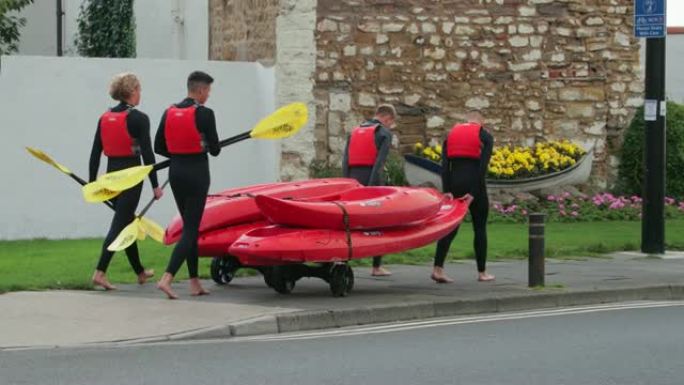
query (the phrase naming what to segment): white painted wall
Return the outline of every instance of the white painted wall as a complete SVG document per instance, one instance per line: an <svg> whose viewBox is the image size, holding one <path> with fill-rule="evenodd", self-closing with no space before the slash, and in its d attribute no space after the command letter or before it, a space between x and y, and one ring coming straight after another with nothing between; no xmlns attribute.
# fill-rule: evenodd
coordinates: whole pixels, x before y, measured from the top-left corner
<svg viewBox="0 0 684 385"><path fill-rule="evenodd" d="M666 43L666 94L667 98L678 103L684 103L684 71L681 70L681 66L684 61L684 34L669 34ZM641 56L642 72L642 77L645 70L646 39L641 39L641 48L640 52Z"/></svg>
<svg viewBox="0 0 684 385"><path fill-rule="evenodd" d="M137 58L159 58L201 60L208 60L209 31L208 0L137 0L134 4L134 11L136 19ZM22 11L21 15L27 19L27 25L21 29L21 38L19 46L19 55L56 56L56 0L37 0ZM83 0L64 0L64 11L63 44L65 56L78 56L74 43L77 32L77 19Z"/></svg>
<svg viewBox="0 0 684 385"><path fill-rule="evenodd" d="M0 173L3 179L0 185L0 239L20 239L40 237L65 238L104 236L111 217L110 210L101 204L88 204L83 201L79 186L69 178L31 156L24 150L24 146L33 146L41 149L82 177L87 179L89 154L99 114L114 103L107 95L108 82L114 74L124 71L134 71L142 81L142 102L139 108L150 116L154 136L161 114L167 106L185 97L185 79L192 70L205 70L216 79L207 106L215 110L220 139L244 132L275 109L274 71L255 63L126 59L100 59L3 56L0 75ZM276 181L278 177L279 159L278 142L250 140L229 147L217 158L211 158L212 192L247 184ZM154 205L148 216L165 225L176 212L169 188L163 200ZM146 180L142 203L150 198L150 185ZM167 170L160 172L160 183L166 179ZM103 158L101 174L107 162Z"/></svg>

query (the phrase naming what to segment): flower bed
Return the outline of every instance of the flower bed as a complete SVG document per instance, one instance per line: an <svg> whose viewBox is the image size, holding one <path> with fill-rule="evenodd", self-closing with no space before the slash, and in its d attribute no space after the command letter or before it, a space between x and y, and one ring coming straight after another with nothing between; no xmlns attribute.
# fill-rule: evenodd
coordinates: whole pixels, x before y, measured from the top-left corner
<svg viewBox="0 0 684 385"><path fill-rule="evenodd" d="M540 142L531 147L525 147L506 145L494 148L488 170L488 180L503 180L533 178L565 170L575 165L588 152L567 140L560 141ZM438 144L431 146L426 146L419 142L414 146L415 154L437 163L441 162L442 146Z"/></svg>
<svg viewBox="0 0 684 385"><path fill-rule="evenodd" d="M550 195L540 201L515 202L508 204L495 203L492 207L490 218L490 222L518 223L526 223L528 212L543 212L547 214L547 221L566 222L594 221L629 220L641 220L642 200L639 196L618 196L608 193L601 193L590 196L581 194L576 196L566 193L558 195ZM668 196L665 200L665 218L684 218L684 200L678 201Z"/></svg>

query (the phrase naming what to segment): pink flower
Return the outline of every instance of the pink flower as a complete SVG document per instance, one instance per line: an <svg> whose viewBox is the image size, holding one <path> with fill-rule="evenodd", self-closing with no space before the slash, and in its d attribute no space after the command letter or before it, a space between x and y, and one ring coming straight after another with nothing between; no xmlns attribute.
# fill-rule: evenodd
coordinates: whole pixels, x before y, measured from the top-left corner
<svg viewBox="0 0 684 385"><path fill-rule="evenodd" d="M579 204L575 203L574 203L570 206L574 209L575 209L579 208Z"/></svg>
<svg viewBox="0 0 684 385"><path fill-rule="evenodd" d="M567 215L565 211L563 210L561 210L560 213L561 216L566 216Z"/></svg>
<svg viewBox="0 0 684 385"><path fill-rule="evenodd" d="M674 199L670 197L665 197L665 204L668 205L672 205L676 202L675 199Z"/></svg>
<svg viewBox="0 0 684 385"><path fill-rule="evenodd" d="M560 210L564 210L565 209L565 205L562 203L561 202L558 206L558 207Z"/></svg>
<svg viewBox="0 0 684 385"><path fill-rule="evenodd" d="M556 199L557 198L553 195L548 195L547 198L548 201L555 201Z"/></svg>
<svg viewBox="0 0 684 385"><path fill-rule="evenodd" d="M521 213L523 216L527 216L528 213L527 210L523 209L521 212ZM684 206L683 206L681 207L680 208L680 209L684 210Z"/></svg>
<svg viewBox="0 0 684 385"><path fill-rule="evenodd" d="M572 211L570 215L573 217L577 217L579 215L577 211Z"/></svg>
<svg viewBox="0 0 684 385"><path fill-rule="evenodd" d="M624 203L620 200L615 200L610 204L609 208L614 210L623 208L624 207Z"/></svg>
<svg viewBox="0 0 684 385"><path fill-rule="evenodd" d="M570 198L571 196L572 195L568 192L563 192L562 195L563 198Z"/></svg>

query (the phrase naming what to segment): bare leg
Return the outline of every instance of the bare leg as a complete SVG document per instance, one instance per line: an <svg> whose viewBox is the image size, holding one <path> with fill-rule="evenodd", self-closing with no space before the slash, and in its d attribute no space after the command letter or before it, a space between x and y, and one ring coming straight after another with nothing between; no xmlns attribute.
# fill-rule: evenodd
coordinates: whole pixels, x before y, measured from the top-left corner
<svg viewBox="0 0 684 385"><path fill-rule="evenodd" d="M169 299L178 299L178 296L172 291L171 287L171 283L173 279L173 275L169 273L164 273L163 275L157 284L157 288L162 291L167 295Z"/></svg>
<svg viewBox="0 0 684 385"><path fill-rule="evenodd" d="M145 284L149 278L153 277L155 273L153 269L148 269L138 274L138 283L141 285Z"/></svg>
<svg viewBox="0 0 684 385"><path fill-rule="evenodd" d="M192 296L197 296L206 295L210 294L210 292L202 287L201 283L199 279L200 278L191 278L189 282L190 282L190 292Z"/></svg>
<svg viewBox="0 0 684 385"><path fill-rule="evenodd" d="M98 270L96 270L93 275L92 279L92 283L97 286L99 286L105 289L106 290L116 290L116 287L109 282L104 271Z"/></svg>
<svg viewBox="0 0 684 385"><path fill-rule="evenodd" d="M433 271L431 275L431 279L435 281L437 283L452 283L455 281L454 280L447 276L444 271L443 267L438 266L434 266Z"/></svg>

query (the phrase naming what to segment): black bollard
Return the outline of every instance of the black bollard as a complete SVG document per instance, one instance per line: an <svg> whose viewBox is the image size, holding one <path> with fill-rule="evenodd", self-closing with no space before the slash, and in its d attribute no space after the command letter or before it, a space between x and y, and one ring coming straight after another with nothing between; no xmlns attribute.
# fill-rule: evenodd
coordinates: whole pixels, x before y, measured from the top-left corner
<svg viewBox="0 0 684 385"><path fill-rule="evenodd" d="M531 213L529 216L529 248L528 271L528 287L544 286L545 266L544 257L545 253L544 226L545 226L544 222L545 214L541 213Z"/></svg>

